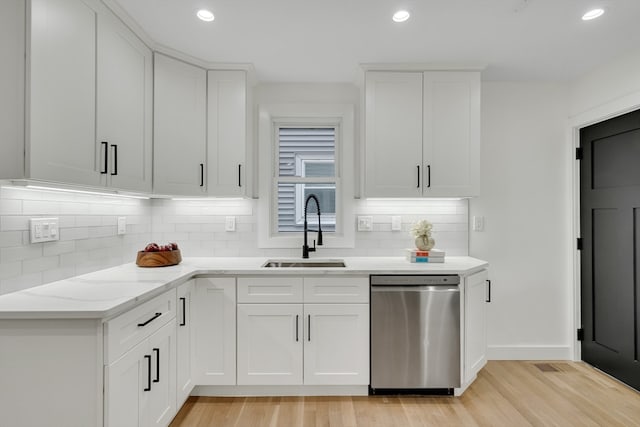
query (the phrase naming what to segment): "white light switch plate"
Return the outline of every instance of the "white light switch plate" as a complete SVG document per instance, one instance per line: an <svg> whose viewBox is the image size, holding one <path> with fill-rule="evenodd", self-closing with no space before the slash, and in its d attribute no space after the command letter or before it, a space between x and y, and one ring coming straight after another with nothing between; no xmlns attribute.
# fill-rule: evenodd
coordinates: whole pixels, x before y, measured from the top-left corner
<svg viewBox="0 0 640 427"><path fill-rule="evenodd" d="M391 219L391 230L394 231L401 231L402 229L402 227L401 216L392 216Z"/></svg>
<svg viewBox="0 0 640 427"><path fill-rule="evenodd" d="M126 217L118 217L117 222L117 233L118 235L122 235L126 234Z"/></svg>
<svg viewBox="0 0 640 427"><path fill-rule="evenodd" d="M38 243L42 242L55 241L59 240L59 230L58 226L59 222L59 218L32 218L30 221L30 243Z"/></svg>
<svg viewBox="0 0 640 427"><path fill-rule="evenodd" d="M227 216L225 220L225 231L232 232L236 230L236 220L235 216Z"/></svg>
<svg viewBox="0 0 640 427"><path fill-rule="evenodd" d="M358 216L357 221L357 227L358 231L372 231L373 227L373 220L372 216Z"/></svg>

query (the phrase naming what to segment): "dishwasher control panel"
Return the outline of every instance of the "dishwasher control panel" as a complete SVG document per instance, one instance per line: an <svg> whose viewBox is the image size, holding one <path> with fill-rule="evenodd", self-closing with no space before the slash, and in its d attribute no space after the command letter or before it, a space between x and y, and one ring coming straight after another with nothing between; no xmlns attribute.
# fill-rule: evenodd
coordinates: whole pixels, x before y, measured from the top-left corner
<svg viewBox="0 0 640 427"><path fill-rule="evenodd" d="M435 285L460 285L460 275L373 275L369 277L371 286L380 286L399 285L406 286Z"/></svg>

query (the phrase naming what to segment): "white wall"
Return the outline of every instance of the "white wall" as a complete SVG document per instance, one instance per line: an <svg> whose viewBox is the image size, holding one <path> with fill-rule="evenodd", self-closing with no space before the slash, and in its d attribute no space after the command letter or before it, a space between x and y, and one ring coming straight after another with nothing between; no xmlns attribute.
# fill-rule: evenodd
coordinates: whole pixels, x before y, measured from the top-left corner
<svg viewBox="0 0 640 427"><path fill-rule="evenodd" d="M571 359L572 297L571 281L572 263L570 248L571 234L571 145L566 143L567 89L566 85L492 82L482 85L482 139L481 196L470 201L470 215L485 216L485 232L470 231L470 255L489 261L492 284L492 301L488 306L488 355L490 359Z"/></svg>

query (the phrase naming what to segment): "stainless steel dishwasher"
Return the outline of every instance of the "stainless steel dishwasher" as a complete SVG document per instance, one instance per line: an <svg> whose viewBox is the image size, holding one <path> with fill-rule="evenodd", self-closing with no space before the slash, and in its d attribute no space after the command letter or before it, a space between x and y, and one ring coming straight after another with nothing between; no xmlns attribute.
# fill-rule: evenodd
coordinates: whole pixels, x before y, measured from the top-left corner
<svg viewBox="0 0 640 427"><path fill-rule="evenodd" d="M460 386L460 279L458 275L374 275L370 277L371 291L371 394L382 393L436 393L453 394L453 388Z"/></svg>

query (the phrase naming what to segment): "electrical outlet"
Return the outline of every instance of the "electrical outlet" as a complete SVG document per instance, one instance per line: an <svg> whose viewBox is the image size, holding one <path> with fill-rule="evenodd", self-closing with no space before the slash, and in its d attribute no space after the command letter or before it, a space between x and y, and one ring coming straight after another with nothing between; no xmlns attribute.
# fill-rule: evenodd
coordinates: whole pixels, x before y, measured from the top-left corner
<svg viewBox="0 0 640 427"><path fill-rule="evenodd" d="M59 218L32 218L30 221L30 243L38 243L42 242L55 241L59 240L59 231L58 226L59 222Z"/></svg>
<svg viewBox="0 0 640 427"><path fill-rule="evenodd" d="M236 217L234 216L227 216L225 220L225 231L232 232L236 231Z"/></svg>
<svg viewBox="0 0 640 427"><path fill-rule="evenodd" d="M372 231L373 227L373 220L372 216L358 216L358 218L357 227L358 231Z"/></svg>
<svg viewBox="0 0 640 427"><path fill-rule="evenodd" d="M480 231L478 232L484 231L484 217L482 216L473 216L472 219L472 230L475 231Z"/></svg>
<svg viewBox="0 0 640 427"><path fill-rule="evenodd" d="M394 231L401 231L402 229L402 227L401 216L392 216L391 219L391 230Z"/></svg>
<svg viewBox="0 0 640 427"><path fill-rule="evenodd" d="M118 235L122 235L126 234L126 217L118 217L117 222L117 233Z"/></svg>

